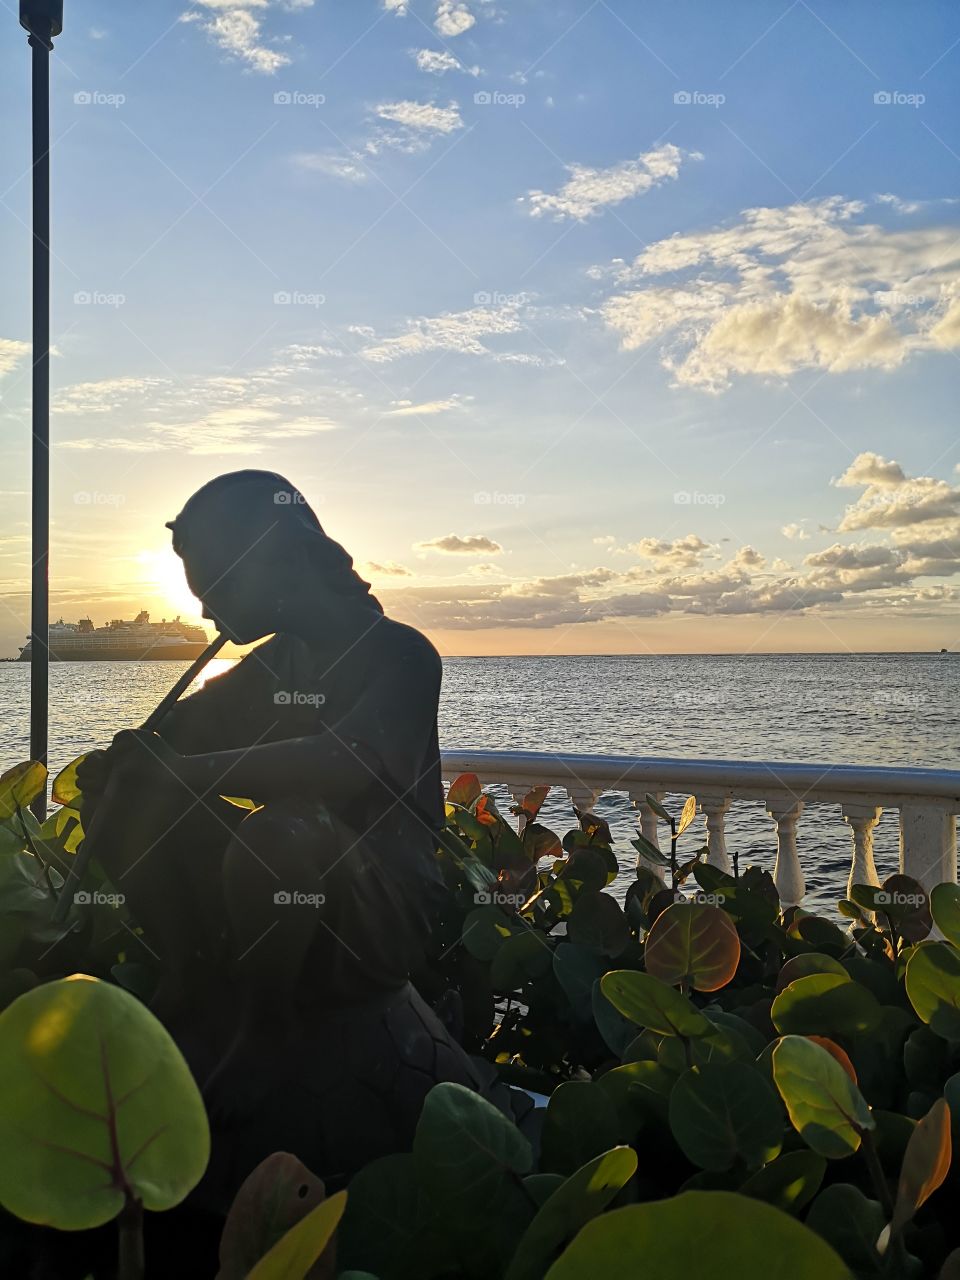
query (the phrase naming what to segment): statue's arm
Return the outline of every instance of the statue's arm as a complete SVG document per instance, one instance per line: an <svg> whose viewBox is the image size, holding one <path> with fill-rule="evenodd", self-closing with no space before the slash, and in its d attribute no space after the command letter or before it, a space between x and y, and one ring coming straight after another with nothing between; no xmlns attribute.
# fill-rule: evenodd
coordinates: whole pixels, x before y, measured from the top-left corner
<svg viewBox="0 0 960 1280"><path fill-rule="evenodd" d="M210 790L231 795L249 795L261 803L293 794L317 796L335 807L359 799L375 784L388 780L403 789L415 786L424 748L436 720L442 669L439 656L426 639L413 632L417 640L404 644L394 658L386 661L359 701L340 721L320 734L256 745L236 750L209 752L185 756L180 767L184 782L199 795Z"/></svg>

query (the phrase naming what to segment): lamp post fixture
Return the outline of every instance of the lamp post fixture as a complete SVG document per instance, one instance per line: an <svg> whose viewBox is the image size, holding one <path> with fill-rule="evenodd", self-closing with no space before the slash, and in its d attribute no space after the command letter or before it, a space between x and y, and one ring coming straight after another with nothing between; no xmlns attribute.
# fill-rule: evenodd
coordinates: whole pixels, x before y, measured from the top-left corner
<svg viewBox="0 0 960 1280"><path fill-rule="evenodd" d="M49 615L49 524L50 508L49 475L50 215L49 150L49 60L53 38L62 32L63 0L20 0L20 24L27 30L32 51L33 303L32 348L32 533L30 728L30 758L46 764L48 751L49 657L48 637ZM46 814L46 788L32 805L35 815L41 822Z"/></svg>

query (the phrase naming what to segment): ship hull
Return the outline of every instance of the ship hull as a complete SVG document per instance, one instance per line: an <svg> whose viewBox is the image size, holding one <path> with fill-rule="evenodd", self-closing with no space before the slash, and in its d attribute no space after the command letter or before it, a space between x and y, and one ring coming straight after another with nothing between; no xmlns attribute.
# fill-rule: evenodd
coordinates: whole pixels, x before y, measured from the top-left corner
<svg viewBox="0 0 960 1280"><path fill-rule="evenodd" d="M175 647L142 645L126 647L84 647L78 646L67 649L54 645L50 647L50 662L130 661L193 661L207 649L205 644L188 642ZM31 662L31 653L28 645L20 653L19 662Z"/></svg>

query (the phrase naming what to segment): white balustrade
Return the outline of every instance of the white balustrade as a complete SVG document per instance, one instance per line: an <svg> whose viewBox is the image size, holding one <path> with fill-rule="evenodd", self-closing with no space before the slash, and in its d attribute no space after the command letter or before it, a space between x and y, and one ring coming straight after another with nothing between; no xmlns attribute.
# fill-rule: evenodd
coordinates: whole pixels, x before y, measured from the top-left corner
<svg viewBox="0 0 960 1280"><path fill-rule="evenodd" d="M785 906L803 901L805 883L800 854L803 813L813 806L833 806L851 833L851 868L848 883L879 883L873 852L873 832L884 809L897 809L900 821L900 870L930 888L942 881L957 881L956 815L960 812L960 772L930 769L582 755L546 753L448 750L442 753L444 779L449 780L463 772L476 772L484 785L504 783L517 803L531 787L543 784L565 791L577 808L587 812L604 792L625 792L638 811L641 834L659 849L659 820L645 797L696 795L705 823L709 863L728 871L731 865L725 842L725 817L735 801L763 801L776 826L777 850L774 878Z"/></svg>

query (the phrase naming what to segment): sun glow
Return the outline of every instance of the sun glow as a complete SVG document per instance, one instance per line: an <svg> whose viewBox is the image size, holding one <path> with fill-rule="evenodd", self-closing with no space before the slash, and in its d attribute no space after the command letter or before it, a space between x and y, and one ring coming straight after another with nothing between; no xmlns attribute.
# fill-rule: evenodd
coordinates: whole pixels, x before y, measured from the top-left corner
<svg viewBox="0 0 960 1280"><path fill-rule="evenodd" d="M144 550L137 554L136 560L145 592L162 600L169 613L183 616L187 620L200 620L202 607L187 585L181 561L169 546L161 549Z"/></svg>

